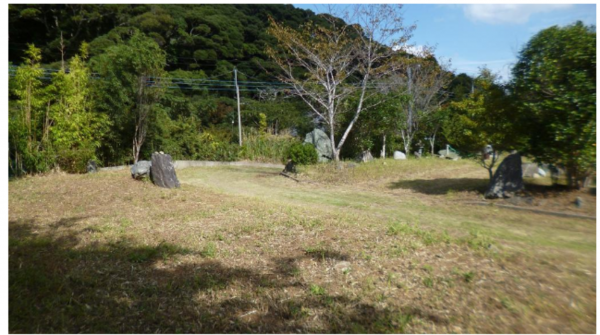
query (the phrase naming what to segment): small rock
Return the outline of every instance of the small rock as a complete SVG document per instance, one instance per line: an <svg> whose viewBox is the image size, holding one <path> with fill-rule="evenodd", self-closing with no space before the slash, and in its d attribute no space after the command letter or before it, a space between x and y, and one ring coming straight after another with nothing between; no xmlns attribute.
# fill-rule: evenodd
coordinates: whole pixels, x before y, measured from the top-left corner
<svg viewBox="0 0 600 335"><path fill-rule="evenodd" d="M146 176L150 175L151 166L152 168L152 163L148 161L142 161L139 161L131 167L130 171L131 171L132 178L139 180Z"/></svg>
<svg viewBox="0 0 600 335"><path fill-rule="evenodd" d="M357 158L358 163L359 162L363 162L364 163L373 161L374 158L370 152L371 151L366 150L362 152L361 152Z"/></svg>
<svg viewBox="0 0 600 335"><path fill-rule="evenodd" d="M164 152L162 151L158 152L161 154L164 154Z"/></svg>
<svg viewBox="0 0 600 335"><path fill-rule="evenodd" d="M487 249L491 251L491 252L498 253L500 251L495 245L491 244L490 243L487 247Z"/></svg>
<svg viewBox="0 0 600 335"><path fill-rule="evenodd" d="M394 152L393 156L395 160L402 160L406 159L406 155L403 152L399 151L394 151Z"/></svg>
<svg viewBox="0 0 600 335"><path fill-rule="evenodd" d="M581 197L577 197L574 202L577 208L581 208L583 206L584 202L582 198Z"/></svg>
<svg viewBox="0 0 600 335"><path fill-rule="evenodd" d="M460 159L460 155L450 150L447 150L443 149L445 150L440 150L438 153L440 158L450 159L455 161L459 159Z"/></svg>
<svg viewBox="0 0 600 335"><path fill-rule="evenodd" d="M296 166L292 160L290 159L289 159L283 171L285 173L292 173L296 174L297 172Z"/></svg>
<svg viewBox="0 0 600 335"><path fill-rule="evenodd" d="M350 262L344 261L340 262L338 262L334 267L334 268L336 271L343 272L349 269L350 269Z"/></svg>
<svg viewBox="0 0 600 335"><path fill-rule="evenodd" d="M547 175L545 170L540 167L541 168L538 168L537 174L541 176L541 177L545 177Z"/></svg>

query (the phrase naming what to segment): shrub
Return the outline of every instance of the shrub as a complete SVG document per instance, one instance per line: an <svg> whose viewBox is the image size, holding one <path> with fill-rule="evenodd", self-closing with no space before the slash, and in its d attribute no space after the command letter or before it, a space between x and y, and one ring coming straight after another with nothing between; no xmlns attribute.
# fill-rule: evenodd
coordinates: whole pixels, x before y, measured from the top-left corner
<svg viewBox="0 0 600 335"><path fill-rule="evenodd" d="M318 160L318 154L316 150L312 145L307 145L298 143L291 146L288 151L287 158L292 160L295 164L302 165L316 164Z"/></svg>
<svg viewBox="0 0 600 335"><path fill-rule="evenodd" d="M243 146L240 153L240 158L253 161L268 162L281 162L287 159L287 155L291 146L298 144L298 142L295 138L288 134L276 135L265 133L252 128L247 128L243 137Z"/></svg>
<svg viewBox="0 0 600 335"><path fill-rule="evenodd" d="M59 166L63 171L71 173L86 173L87 162L91 159L96 160L95 152L95 148L87 146L89 147L86 147L57 150L57 154L56 161Z"/></svg>

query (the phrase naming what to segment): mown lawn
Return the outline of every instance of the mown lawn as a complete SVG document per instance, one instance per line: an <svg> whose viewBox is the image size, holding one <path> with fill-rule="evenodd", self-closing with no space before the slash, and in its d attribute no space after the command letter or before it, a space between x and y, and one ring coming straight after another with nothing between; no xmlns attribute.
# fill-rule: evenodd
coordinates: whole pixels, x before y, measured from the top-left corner
<svg viewBox="0 0 600 335"><path fill-rule="evenodd" d="M422 160L376 162L340 169L324 165L301 170L298 182L279 176L277 169L242 167L209 167L178 170L182 189L168 190L132 180L126 171L106 172L93 175L53 175L20 179L9 182L9 331L16 332L164 332L312 332L519 333L596 332L596 222L466 204L481 199L487 173L469 161ZM541 207L595 216L595 196L563 192L556 197L535 193ZM584 197L586 206L577 210L558 198Z"/></svg>

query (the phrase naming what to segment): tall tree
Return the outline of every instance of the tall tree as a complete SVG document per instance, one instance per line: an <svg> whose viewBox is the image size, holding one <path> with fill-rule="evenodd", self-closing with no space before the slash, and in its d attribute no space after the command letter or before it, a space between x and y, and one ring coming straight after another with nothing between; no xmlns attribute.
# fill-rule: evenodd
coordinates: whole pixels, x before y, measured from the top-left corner
<svg viewBox="0 0 600 335"><path fill-rule="evenodd" d="M110 47L102 54L93 59L94 68L103 79L98 81L99 104L112 118L113 123L125 138L130 138L133 162L137 162L147 134L149 122L153 116L154 106L160 99L164 91L163 85L159 84L165 75L166 54L155 41L135 30L128 41L124 43ZM121 143L112 143L122 147Z"/></svg>
<svg viewBox="0 0 600 335"><path fill-rule="evenodd" d="M280 23L271 18L269 32L277 40L279 49L269 48L268 53L284 72L280 79L293 86L295 92L307 105L314 114L328 126L334 157L337 162L340 158L340 152L343 145L362 112L372 106L364 106L364 100L369 97L368 89L371 83L384 76L394 69L392 56L396 50L405 46L415 26L405 27L399 8L391 5L356 5L352 13L348 12L342 15L348 22L358 23L349 25L333 15L334 8L330 10L331 14L321 16L327 20L327 24L318 25L309 21L296 30ZM345 112L350 114L350 121L338 141L335 137L341 114ZM358 102L352 111L344 111L344 101L358 94Z"/></svg>
<svg viewBox="0 0 600 335"><path fill-rule="evenodd" d="M58 155L57 162L62 169L71 172L81 172L85 171L86 162L90 159L96 159L95 151L100 146L102 137L106 132L109 124L108 115L94 111L94 102L92 98L90 83L91 72L84 62L87 57L87 44L83 43L80 53L71 59L68 72L62 69L57 73L53 74L52 83L46 89L49 96L48 105L52 104L52 112L45 126L49 131L44 134L50 136L54 149Z"/></svg>
<svg viewBox="0 0 600 335"><path fill-rule="evenodd" d="M520 53L518 61L513 69L514 87L524 123L531 134L527 152L538 161L555 164L563 164L566 168L571 187L581 187L584 179L595 171L596 151L596 39L595 26L585 26L581 21L565 27L554 26L541 31L530 40Z"/></svg>
<svg viewBox="0 0 600 335"><path fill-rule="evenodd" d="M445 108L446 118L443 128L443 134L450 143L466 153L474 154L477 161L488 171L491 182L493 174L493 169L496 165L500 150L508 150L520 148L523 140L516 122L517 116L505 88L498 81L498 77L487 68L483 68L475 81L475 89L468 98L458 101L453 101ZM491 152L486 150L487 145L491 146Z"/></svg>
<svg viewBox="0 0 600 335"><path fill-rule="evenodd" d="M400 131L404 146L405 152L408 156L411 152L412 142L422 126L422 122L428 118L429 114L434 113L448 97L446 93L443 89L450 81L451 77L447 64L440 63L433 57L433 49L426 48L416 54L408 57L403 57L400 61L402 65L402 72L395 76L394 80L399 90L408 97L401 105L401 109L403 116L403 121L400 127ZM428 121L435 122L436 118L429 118Z"/></svg>
<svg viewBox="0 0 600 335"><path fill-rule="evenodd" d="M38 121L44 116L44 94L41 79L44 73L40 65L41 59L41 50L30 44L27 48L23 66L18 68L10 86L12 95L16 97L15 108L11 108L9 114L9 145L10 165L12 173L19 175L25 172L38 172L46 170L50 164L44 150L47 146L47 142L40 141L40 131L45 134L45 129L41 130L39 125L47 123Z"/></svg>

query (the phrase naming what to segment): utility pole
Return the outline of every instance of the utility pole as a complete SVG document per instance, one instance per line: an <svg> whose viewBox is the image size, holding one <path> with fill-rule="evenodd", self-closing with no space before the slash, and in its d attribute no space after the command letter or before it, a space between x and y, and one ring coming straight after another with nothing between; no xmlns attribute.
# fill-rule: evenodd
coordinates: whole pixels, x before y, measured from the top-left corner
<svg viewBox="0 0 600 335"><path fill-rule="evenodd" d="M237 100L238 121L238 129L239 141L239 145L242 146L242 131L241 120L240 105L240 101L239 88L237 78L237 68L234 68L234 77L236 90Z"/></svg>

